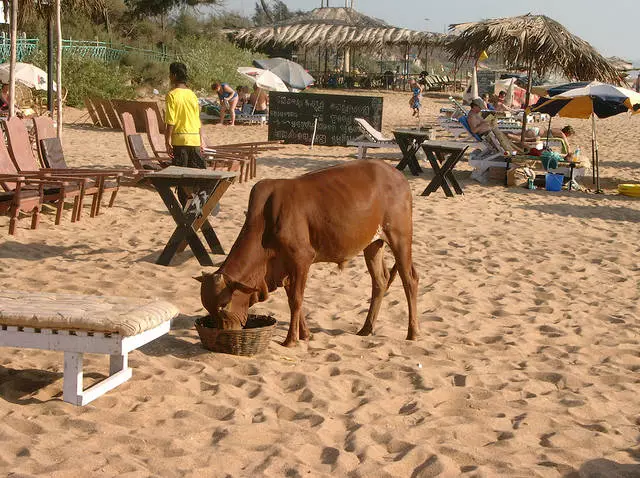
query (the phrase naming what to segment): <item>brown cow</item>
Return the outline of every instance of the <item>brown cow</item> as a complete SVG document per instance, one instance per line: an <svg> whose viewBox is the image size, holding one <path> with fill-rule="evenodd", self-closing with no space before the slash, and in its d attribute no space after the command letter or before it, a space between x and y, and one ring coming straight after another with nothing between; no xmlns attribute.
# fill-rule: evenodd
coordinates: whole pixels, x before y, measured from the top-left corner
<svg viewBox="0 0 640 478"><path fill-rule="evenodd" d="M256 302L266 300L270 292L283 285L286 289L291 315L289 331L282 345L295 346L299 338L308 339L309 331L302 313L303 296L309 268L315 262L335 262L342 268L347 261L362 251L372 280L372 297L366 320L358 335L372 334L382 299L397 271L401 277L409 307L408 340L415 340L419 334L416 303L418 276L412 262L412 196L408 182L402 173L381 161L368 160L352 162L320 170L293 179L261 180L251 190L246 220L228 256L217 272L200 276L202 304L223 329L239 329L246 324L249 307ZM385 267L383 257L384 242L389 245L396 261L391 271Z"/></svg>

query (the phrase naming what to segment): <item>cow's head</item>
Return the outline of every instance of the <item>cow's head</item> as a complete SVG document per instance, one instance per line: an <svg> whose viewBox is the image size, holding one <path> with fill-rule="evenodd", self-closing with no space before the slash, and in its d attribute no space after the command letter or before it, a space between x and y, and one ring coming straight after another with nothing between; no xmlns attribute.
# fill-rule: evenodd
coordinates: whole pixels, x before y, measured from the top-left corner
<svg viewBox="0 0 640 478"><path fill-rule="evenodd" d="M226 330L241 330L247 321L249 307L259 301L266 300L268 293L266 288L253 288L233 280L221 272L212 273L204 273L199 277L195 277L201 284L201 296L202 304L216 322L218 328Z"/></svg>

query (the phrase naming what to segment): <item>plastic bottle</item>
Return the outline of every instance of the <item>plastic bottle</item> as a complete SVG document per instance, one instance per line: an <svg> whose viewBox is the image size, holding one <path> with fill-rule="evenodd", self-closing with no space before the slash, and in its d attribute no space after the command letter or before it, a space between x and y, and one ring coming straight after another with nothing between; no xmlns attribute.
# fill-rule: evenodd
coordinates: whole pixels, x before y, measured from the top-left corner
<svg viewBox="0 0 640 478"><path fill-rule="evenodd" d="M573 161L575 162L579 162L580 158L580 148L578 147L575 151L573 157Z"/></svg>

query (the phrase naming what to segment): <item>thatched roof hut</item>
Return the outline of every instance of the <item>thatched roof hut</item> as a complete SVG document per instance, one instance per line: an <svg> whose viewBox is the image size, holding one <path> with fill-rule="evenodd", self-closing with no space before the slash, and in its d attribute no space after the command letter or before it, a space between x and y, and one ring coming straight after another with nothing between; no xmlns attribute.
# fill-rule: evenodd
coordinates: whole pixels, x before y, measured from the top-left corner
<svg viewBox="0 0 640 478"><path fill-rule="evenodd" d="M256 49L271 46L305 48L329 45L334 48L391 46L398 45L426 46L435 44L441 35L428 32L423 32L387 25L384 21L366 16L351 8L335 7L315 8L309 13L285 22L277 23L270 26L236 30L229 32L230 37L241 46Z"/></svg>

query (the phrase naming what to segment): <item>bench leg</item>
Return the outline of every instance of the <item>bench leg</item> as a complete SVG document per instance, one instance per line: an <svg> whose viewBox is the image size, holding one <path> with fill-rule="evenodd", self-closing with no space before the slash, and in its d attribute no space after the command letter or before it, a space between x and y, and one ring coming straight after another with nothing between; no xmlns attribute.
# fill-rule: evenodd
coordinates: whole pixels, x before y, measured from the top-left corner
<svg viewBox="0 0 640 478"><path fill-rule="evenodd" d="M83 353L68 352L64 352L64 366L63 399L66 402L79 406L82 399L83 381Z"/></svg>
<svg viewBox="0 0 640 478"><path fill-rule="evenodd" d="M128 366L128 358L126 354L110 356L110 370L109 377L84 390L83 389L83 353L64 352L64 371L63 400L74 405L82 406L89 403L105 393L130 379L132 375L132 371Z"/></svg>

